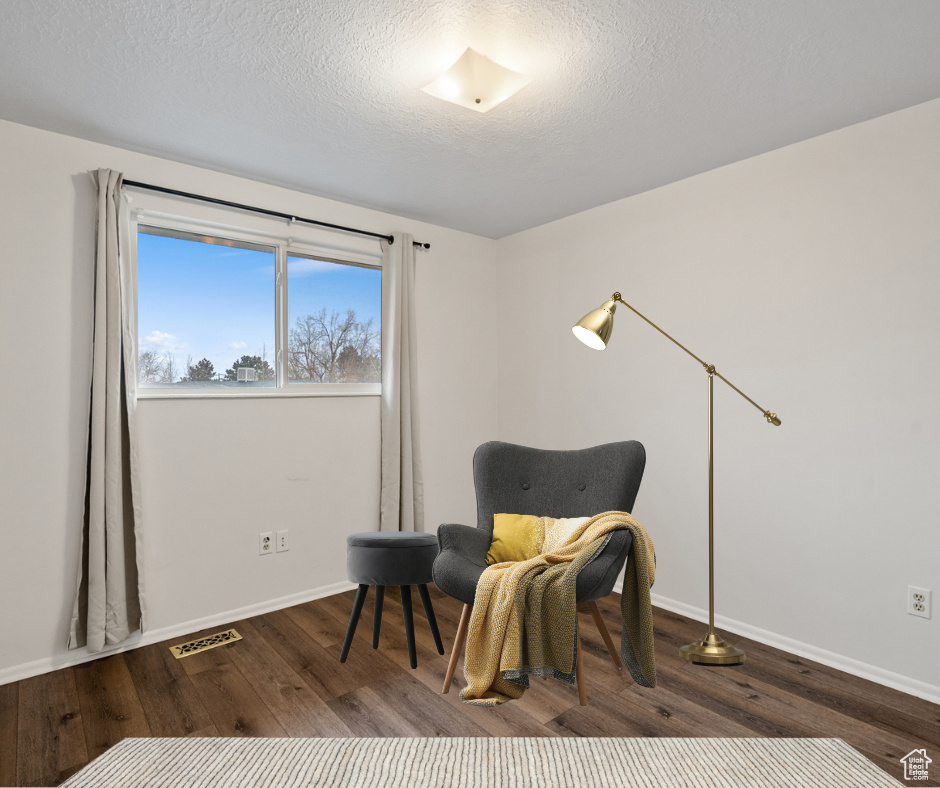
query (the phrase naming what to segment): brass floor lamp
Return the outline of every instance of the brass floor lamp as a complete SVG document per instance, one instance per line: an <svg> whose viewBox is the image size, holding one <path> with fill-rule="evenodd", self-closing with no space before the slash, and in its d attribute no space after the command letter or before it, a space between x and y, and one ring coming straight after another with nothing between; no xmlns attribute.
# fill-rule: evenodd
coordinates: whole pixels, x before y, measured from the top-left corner
<svg viewBox="0 0 940 788"><path fill-rule="evenodd" d="M615 292L609 300L583 317L572 329L576 337L591 348L599 350L605 349L612 333L614 313L619 302L631 310L700 363L708 374L708 397L709 405L708 428L708 510L709 534L709 631L702 639L682 647L679 652L685 660L700 664L736 665L745 662L745 653L741 650L728 644L714 632L714 522L713 469L714 399L714 377L718 378L760 410L768 422L779 427L782 421L775 414L762 408L720 374L713 365L703 361L633 307L622 299L620 292Z"/></svg>

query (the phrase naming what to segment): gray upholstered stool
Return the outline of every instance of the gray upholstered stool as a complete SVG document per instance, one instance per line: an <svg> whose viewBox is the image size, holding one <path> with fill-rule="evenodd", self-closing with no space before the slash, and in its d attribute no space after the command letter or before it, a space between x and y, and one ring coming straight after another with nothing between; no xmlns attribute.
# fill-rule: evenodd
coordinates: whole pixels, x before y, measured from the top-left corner
<svg viewBox="0 0 940 788"><path fill-rule="evenodd" d="M437 537L432 534L401 532L366 532L347 536L347 573L349 581L359 584L341 655L340 662L346 661L369 586L376 585L375 608L373 632L373 648L378 649L385 587L389 585L400 586L410 664L413 669L417 667L411 592L410 585L416 585L439 653L445 654L427 586L432 580L432 565L439 552Z"/></svg>

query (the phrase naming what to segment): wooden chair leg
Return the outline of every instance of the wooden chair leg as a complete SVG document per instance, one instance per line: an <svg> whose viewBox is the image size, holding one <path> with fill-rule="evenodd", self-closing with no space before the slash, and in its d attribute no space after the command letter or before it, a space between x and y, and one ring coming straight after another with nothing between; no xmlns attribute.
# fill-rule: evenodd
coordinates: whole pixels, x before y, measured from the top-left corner
<svg viewBox="0 0 940 788"><path fill-rule="evenodd" d="M353 610L350 619L340 658L340 663L345 663L351 646L363 605L365 601L369 586L365 584L360 584L355 598Z"/></svg>
<svg viewBox="0 0 940 788"><path fill-rule="evenodd" d="M424 608L427 620L439 654L443 655L445 652L439 630L428 589L426 583L417 585L422 604Z"/></svg>
<svg viewBox="0 0 940 788"><path fill-rule="evenodd" d="M380 637L381 625L381 621L383 609L385 586L376 586L373 633L373 649L378 649Z"/></svg>
<svg viewBox="0 0 940 788"><path fill-rule="evenodd" d="M409 657L410 665L412 669L416 669L417 665L413 618L412 601L410 585L402 585L400 588Z"/></svg>
<svg viewBox="0 0 940 788"><path fill-rule="evenodd" d="M442 691L442 695L448 693L453 679L459 657L464 645L471 614L472 606L468 604L464 604L456 635Z"/></svg>
<svg viewBox="0 0 940 788"><path fill-rule="evenodd" d="M595 601L592 601L585 604L591 614L598 629L613 660L618 669L623 669L624 666L618 650L616 649L599 609Z"/></svg>
<svg viewBox="0 0 940 788"><path fill-rule="evenodd" d="M577 651L576 674L576 678L579 696L579 702L581 706L587 706L587 699L583 671L582 652L580 635L578 632L577 639Z"/></svg>

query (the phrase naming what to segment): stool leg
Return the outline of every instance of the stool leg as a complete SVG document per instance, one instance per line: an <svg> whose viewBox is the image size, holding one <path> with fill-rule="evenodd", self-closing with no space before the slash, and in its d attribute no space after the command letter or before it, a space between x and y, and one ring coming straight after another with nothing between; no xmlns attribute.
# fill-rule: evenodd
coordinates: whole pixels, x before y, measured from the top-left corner
<svg viewBox="0 0 940 788"><path fill-rule="evenodd" d="M417 665L412 604L410 585L400 585L406 635L411 668L415 669Z"/></svg>
<svg viewBox="0 0 940 788"><path fill-rule="evenodd" d="M342 664L346 661L365 599L368 591L369 586L361 583L358 588L343 647L341 654L340 661Z"/></svg>
<svg viewBox="0 0 940 788"><path fill-rule="evenodd" d="M445 653L432 605L432 602L426 584L419 584L417 587L436 646L439 654L443 655Z"/></svg>
<svg viewBox="0 0 940 788"><path fill-rule="evenodd" d="M381 620L383 609L385 587L380 585L376 586L375 605L373 633L373 649L378 649L380 636L381 624Z"/></svg>

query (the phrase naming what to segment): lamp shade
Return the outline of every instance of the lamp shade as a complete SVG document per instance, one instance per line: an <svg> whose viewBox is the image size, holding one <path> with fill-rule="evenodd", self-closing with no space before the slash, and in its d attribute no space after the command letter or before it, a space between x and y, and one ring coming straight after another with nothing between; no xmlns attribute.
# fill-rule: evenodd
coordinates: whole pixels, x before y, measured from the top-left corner
<svg viewBox="0 0 940 788"><path fill-rule="evenodd" d="M600 307L588 313L572 327L573 334L587 346L597 350L604 350L612 333L614 314L616 310L616 301L609 300Z"/></svg>

